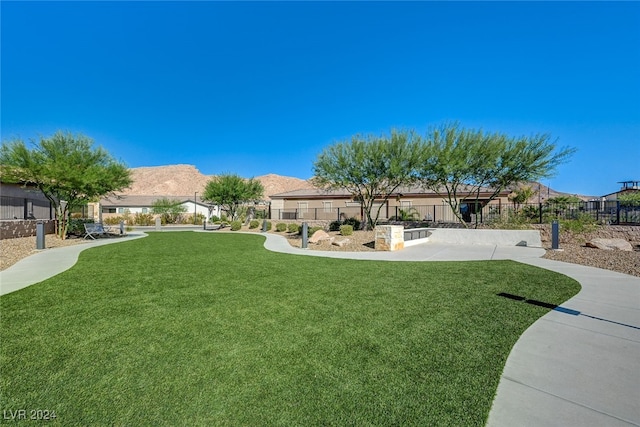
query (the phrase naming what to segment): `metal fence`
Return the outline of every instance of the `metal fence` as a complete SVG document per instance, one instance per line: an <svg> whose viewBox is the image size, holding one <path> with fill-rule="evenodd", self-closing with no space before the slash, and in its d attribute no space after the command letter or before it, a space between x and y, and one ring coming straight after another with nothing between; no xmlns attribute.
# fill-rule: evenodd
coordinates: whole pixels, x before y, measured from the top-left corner
<svg viewBox="0 0 640 427"><path fill-rule="evenodd" d="M517 217L521 220L533 223L547 223L555 219L584 219L588 217L601 224L621 224L640 225L640 206L622 206L619 201L594 201L574 203L546 204L522 204L515 206L510 203L506 204L497 202L475 206L474 202L460 203L460 214L465 222L483 224ZM380 210L379 222L393 221L424 221L436 223L459 223L459 220L449 205L445 204L438 205L417 205L401 207L383 205ZM348 218L355 218L362 221L363 213L359 206L335 208L279 209L271 209L271 220L299 220L342 221Z"/></svg>
<svg viewBox="0 0 640 427"><path fill-rule="evenodd" d="M19 220L30 219L54 219L54 213L51 204L48 200L5 196L0 196L0 219L4 220L21 219Z"/></svg>

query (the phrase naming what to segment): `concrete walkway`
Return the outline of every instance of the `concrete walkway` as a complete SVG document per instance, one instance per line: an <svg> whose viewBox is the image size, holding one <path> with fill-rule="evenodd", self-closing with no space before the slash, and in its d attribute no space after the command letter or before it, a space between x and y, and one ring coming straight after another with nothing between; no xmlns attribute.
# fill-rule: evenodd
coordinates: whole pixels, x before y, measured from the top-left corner
<svg viewBox="0 0 640 427"><path fill-rule="evenodd" d="M524 332L509 355L487 423L491 427L536 426L640 426L640 278L599 269L543 259L544 249L512 246L456 245L425 243L394 252L332 252L292 248L283 236L267 233L265 243L267 249L283 253L340 258L394 261L453 261L510 259L561 273L577 280L582 286L581 292L557 309L549 312ZM76 262L80 251L95 246L119 242L143 236L138 234L124 239L101 240L87 244L43 251L20 262L0 273L0 294L5 294L33 284L66 270Z"/></svg>
<svg viewBox="0 0 640 427"><path fill-rule="evenodd" d="M145 237L145 233L130 233L123 237L105 238L89 241L85 243L62 247L42 250L21 260L7 269L0 272L0 295L4 295L18 290L45 280L69 269L77 262L80 252L86 249L104 245L127 241L138 238Z"/></svg>

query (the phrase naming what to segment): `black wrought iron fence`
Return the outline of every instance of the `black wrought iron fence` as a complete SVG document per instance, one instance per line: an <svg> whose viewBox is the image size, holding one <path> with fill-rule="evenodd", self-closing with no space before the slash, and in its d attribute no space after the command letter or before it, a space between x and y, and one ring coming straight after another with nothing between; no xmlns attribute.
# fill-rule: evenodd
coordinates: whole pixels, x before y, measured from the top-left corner
<svg viewBox="0 0 640 427"><path fill-rule="evenodd" d="M0 196L0 219L4 220L19 219L54 219L54 213L50 202L46 200L31 198L25 198L6 196Z"/></svg>
<svg viewBox="0 0 640 427"><path fill-rule="evenodd" d="M459 215L455 215L450 206L446 204L435 205L387 206L383 205L380 210L379 220L383 222L394 221L423 221L437 223L459 223L461 217L464 222L483 224L498 221L506 221L516 218L521 221L540 224L549 222L555 219L590 219L602 224L625 224L640 225L640 206L626 206L617 201L587 201L589 202L551 204L547 203L527 204L514 205L497 202L476 206L472 203L461 203ZM355 218L362 221L363 213L359 206L335 208L271 209L271 219L278 220L311 220L342 221L348 218Z"/></svg>

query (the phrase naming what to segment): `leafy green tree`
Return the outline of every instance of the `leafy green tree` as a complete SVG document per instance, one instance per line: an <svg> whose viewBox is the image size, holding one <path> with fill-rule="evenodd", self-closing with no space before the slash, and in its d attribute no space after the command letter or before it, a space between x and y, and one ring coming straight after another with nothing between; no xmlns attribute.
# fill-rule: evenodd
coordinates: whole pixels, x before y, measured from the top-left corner
<svg viewBox="0 0 640 427"><path fill-rule="evenodd" d="M399 187L410 184L414 181L416 168L421 164L421 150L414 132L392 130L391 135L373 136L364 137L356 135L349 141L339 142L326 148L318 156L313 167L315 176L313 180L316 186L329 189L345 189L361 204L365 219L362 223L364 229L375 227L378 221L381 208Z"/></svg>
<svg viewBox="0 0 640 427"><path fill-rule="evenodd" d="M183 205L180 201L174 200L165 197L160 199L155 200L152 204L152 213L156 215L161 215L161 219L162 223L168 224L172 224L177 223L179 219L181 214L187 211L187 207Z"/></svg>
<svg viewBox="0 0 640 427"><path fill-rule="evenodd" d="M617 198L621 206L626 207L640 207L640 191L632 191L620 194L619 194Z"/></svg>
<svg viewBox="0 0 640 427"><path fill-rule="evenodd" d="M565 162L576 150L571 148L556 149L556 142L551 142L549 135L545 134L514 138L500 133L486 133L481 130L468 130L460 127L457 123L442 125L431 130L423 144L424 162L420 167L418 172L425 187L430 189L443 197L461 223L465 224L460 209L461 201L475 200L477 212L480 204L480 193L489 192L484 204L494 199L505 189L522 182L533 181L552 176L557 166Z"/></svg>
<svg viewBox="0 0 640 427"><path fill-rule="evenodd" d="M210 203L220 206L227 214L231 220L236 220L240 209L243 203L254 202L259 200L263 195L264 189L261 183L257 180L253 178L247 180L236 174L224 174L213 178L207 184L203 194L202 199Z"/></svg>
<svg viewBox="0 0 640 427"><path fill-rule="evenodd" d="M94 148L92 139L80 134L74 136L70 133L58 131L52 137L42 138L30 148L19 138L2 144L0 151L0 175L3 181L35 185L52 204L55 209L57 224L57 234L62 239L66 238L69 214L74 209L100 197L128 187L132 183L128 167L117 161L101 147Z"/></svg>

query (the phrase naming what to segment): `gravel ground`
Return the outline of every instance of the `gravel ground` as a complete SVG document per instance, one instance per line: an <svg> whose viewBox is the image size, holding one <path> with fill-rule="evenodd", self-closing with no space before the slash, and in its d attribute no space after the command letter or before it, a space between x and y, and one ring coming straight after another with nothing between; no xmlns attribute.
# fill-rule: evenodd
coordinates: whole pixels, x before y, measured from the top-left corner
<svg viewBox="0 0 640 427"><path fill-rule="evenodd" d="M607 251L587 247L577 239L565 238L561 240L560 245L561 251L550 250L551 244L543 239L543 245L547 251L544 258L590 266L606 269L640 277L640 242L631 242L636 251L628 252L615 250ZM35 237L8 239L0 241L0 270L4 270L18 261L32 254L37 253ZM356 231L353 235L345 237L336 232L328 233L337 240L349 239L349 243L342 247L336 246L327 241L317 244L308 244L309 250L348 251L373 251L374 233L370 231ZM79 238L63 240L47 234L45 242L48 249L64 246L87 243L88 241ZM286 233L278 233L285 235L293 247L301 247L301 240L299 236Z"/></svg>

